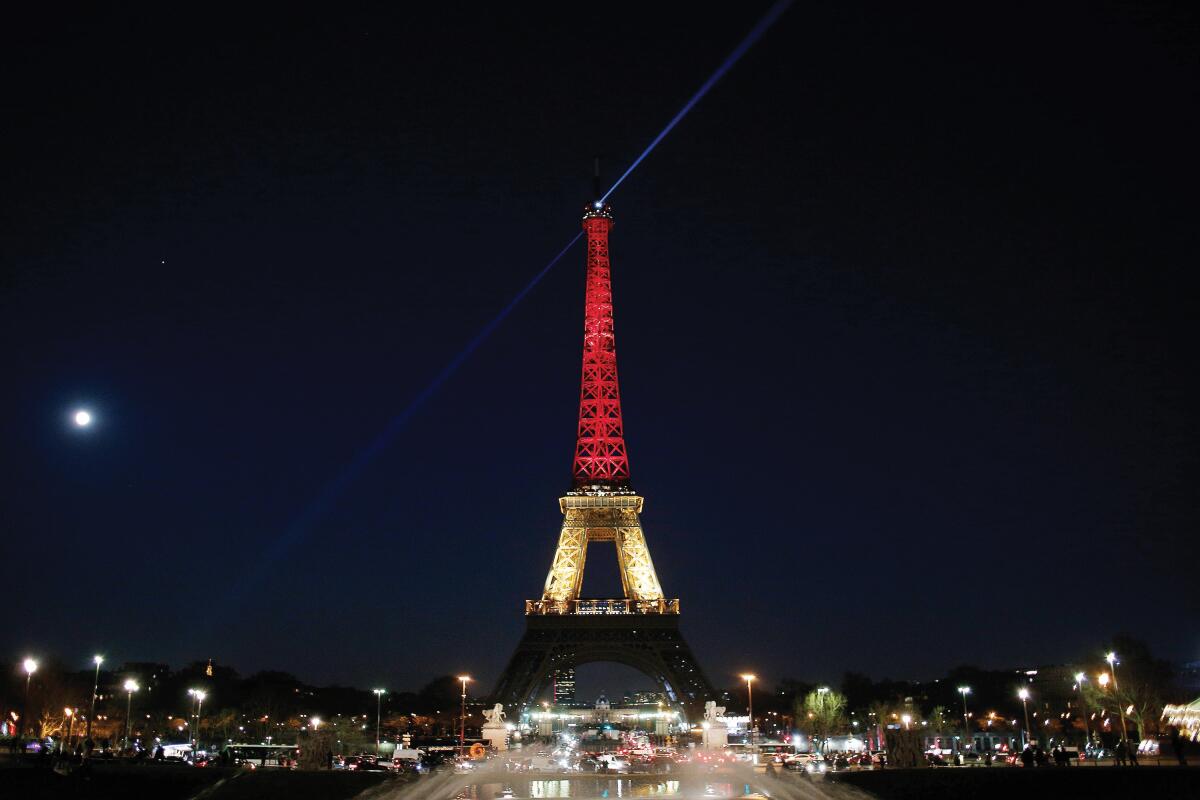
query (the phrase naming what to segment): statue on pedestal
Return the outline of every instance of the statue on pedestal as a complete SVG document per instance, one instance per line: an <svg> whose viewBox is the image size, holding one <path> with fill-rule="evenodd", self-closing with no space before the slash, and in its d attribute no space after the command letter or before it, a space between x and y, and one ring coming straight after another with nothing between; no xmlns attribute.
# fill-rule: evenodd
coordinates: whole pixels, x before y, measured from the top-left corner
<svg viewBox="0 0 1200 800"><path fill-rule="evenodd" d="M503 724L503 720L506 716L501 703L496 703L491 710L484 709L482 713L489 725Z"/></svg>
<svg viewBox="0 0 1200 800"><path fill-rule="evenodd" d="M715 701L710 701L705 702L704 720L702 724L703 732L703 746L707 749L723 749L728 743L728 732L725 720L725 707L717 706Z"/></svg>
<svg viewBox="0 0 1200 800"><path fill-rule="evenodd" d="M507 740L508 732L507 727L503 721L506 716L501 703L496 703L492 709L485 709L481 712L487 721L482 728L482 737L488 742L488 746L497 751L503 751L507 749Z"/></svg>

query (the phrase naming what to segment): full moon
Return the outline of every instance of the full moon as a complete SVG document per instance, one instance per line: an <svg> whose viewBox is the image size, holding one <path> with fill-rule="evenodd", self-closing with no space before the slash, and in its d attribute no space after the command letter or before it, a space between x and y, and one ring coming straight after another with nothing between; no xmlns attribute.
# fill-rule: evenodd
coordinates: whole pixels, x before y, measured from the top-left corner
<svg viewBox="0 0 1200 800"><path fill-rule="evenodd" d="M74 415L74 421L77 426L82 427L87 427L92 422L92 416L87 410L77 410Z"/></svg>

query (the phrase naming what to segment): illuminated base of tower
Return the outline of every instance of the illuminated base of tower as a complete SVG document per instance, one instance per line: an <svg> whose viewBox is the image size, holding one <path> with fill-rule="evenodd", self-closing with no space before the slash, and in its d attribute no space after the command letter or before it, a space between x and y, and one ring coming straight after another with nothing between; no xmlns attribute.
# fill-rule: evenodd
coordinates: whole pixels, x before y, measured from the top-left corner
<svg viewBox="0 0 1200 800"><path fill-rule="evenodd" d="M704 701L716 696L681 634L678 613L610 613L528 614L526 631L497 686L492 702L503 703L512 718L536 700L538 692L549 684L555 671L594 662L616 662L635 668L653 679L672 704L683 709L690 720L698 720L702 715ZM577 603L614 603L627 601L595 601L581 600Z"/></svg>

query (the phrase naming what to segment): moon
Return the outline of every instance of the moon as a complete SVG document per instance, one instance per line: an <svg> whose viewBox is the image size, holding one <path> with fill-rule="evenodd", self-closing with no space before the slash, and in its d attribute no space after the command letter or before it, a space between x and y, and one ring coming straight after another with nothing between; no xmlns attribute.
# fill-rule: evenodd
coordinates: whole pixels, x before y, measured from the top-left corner
<svg viewBox="0 0 1200 800"><path fill-rule="evenodd" d="M75 411L73 418L77 427L86 427L90 425L92 421L92 415L86 410L80 410Z"/></svg>

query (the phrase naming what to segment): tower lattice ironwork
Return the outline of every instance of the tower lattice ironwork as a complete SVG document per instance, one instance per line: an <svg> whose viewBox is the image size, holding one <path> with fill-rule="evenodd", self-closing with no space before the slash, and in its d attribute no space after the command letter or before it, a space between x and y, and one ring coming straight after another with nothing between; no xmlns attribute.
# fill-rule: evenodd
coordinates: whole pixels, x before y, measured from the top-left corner
<svg viewBox="0 0 1200 800"><path fill-rule="evenodd" d="M582 374L577 439L573 468L575 490L601 486L612 489L628 488L629 466L624 434L618 379L613 317L613 303L608 236L613 223L611 206L592 204L584 214L583 227L587 235L587 262Z"/></svg>
<svg viewBox="0 0 1200 800"><path fill-rule="evenodd" d="M598 202L586 207L582 222L587 238L584 340L578 428L571 489L558 501L564 518L556 551L540 599L526 601L527 631L497 687L494 698L510 707L525 707L556 671L593 661L616 661L638 668L655 679L671 701L694 711L713 692L679 631L679 600L664 597L639 519L644 500L631 489L617 373L609 240L613 219L611 206ZM593 599L580 597L588 545L599 541L614 542L624 591L622 599Z"/></svg>

